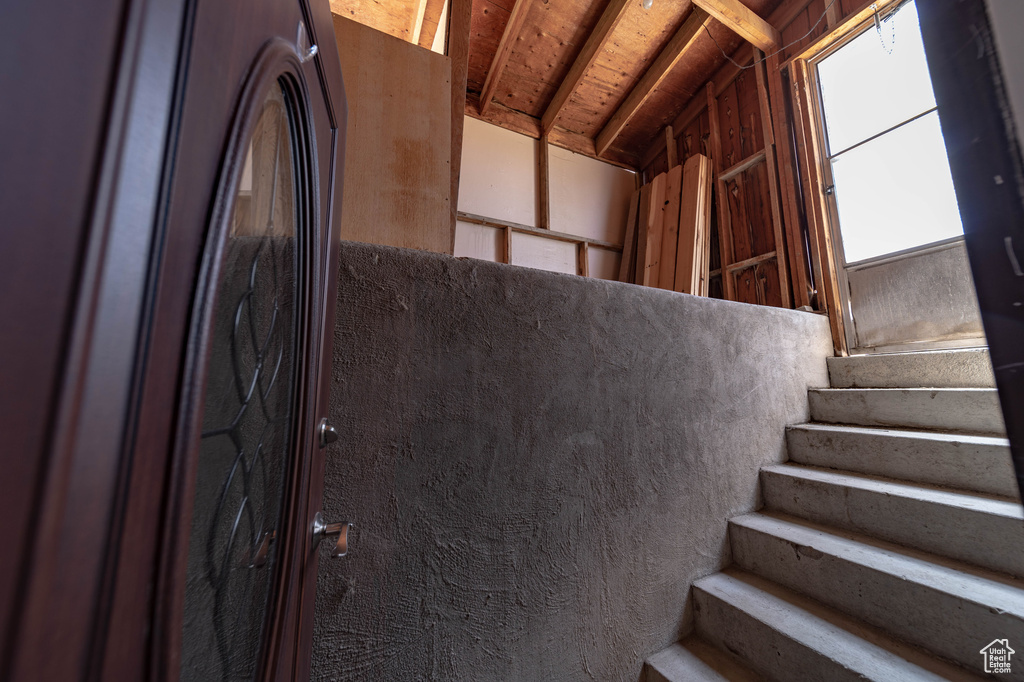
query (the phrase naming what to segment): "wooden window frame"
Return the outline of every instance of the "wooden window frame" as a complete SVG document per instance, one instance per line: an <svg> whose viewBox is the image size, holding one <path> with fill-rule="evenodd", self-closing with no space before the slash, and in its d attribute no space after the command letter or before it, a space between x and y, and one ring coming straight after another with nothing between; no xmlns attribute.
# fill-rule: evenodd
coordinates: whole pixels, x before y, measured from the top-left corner
<svg viewBox="0 0 1024 682"><path fill-rule="evenodd" d="M816 64L872 27L876 11L883 14L902 0L879 0L854 13L802 52L786 61L781 68L788 69L793 91L793 124L796 133L797 157L795 163L801 167L803 180L801 189L807 219L814 280L817 284L818 305L828 314L836 356L849 356L851 344L848 334L852 327L845 293L849 290L843 268L838 266L842 258L842 248L834 202L826 190L833 185L826 147L824 119L816 69Z"/></svg>

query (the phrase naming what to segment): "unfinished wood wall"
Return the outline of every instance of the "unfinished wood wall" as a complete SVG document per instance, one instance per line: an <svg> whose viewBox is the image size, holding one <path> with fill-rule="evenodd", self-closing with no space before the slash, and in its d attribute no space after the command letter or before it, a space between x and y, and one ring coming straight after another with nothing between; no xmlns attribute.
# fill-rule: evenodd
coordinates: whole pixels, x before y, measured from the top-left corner
<svg viewBox="0 0 1024 682"><path fill-rule="evenodd" d="M451 144L450 59L342 17L335 15L334 26L348 101L345 172L341 224L341 239L447 253L451 253L453 236L450 212L451 176Z"/></svg>
<svg viewBox="0 0 1024 682"><path fill-rule="evenodd" d="M720 259L722 252L731 255L731 264L747 266L732 270L733 299L745 302L781 306L814 305L820 309L824 305L815 297L814 268L806 245L809 241L799 163L790 118L792 90L787 64L843 22L872 4L863 0L792 0L781 4L768 20L781 32L784 49L764 60L763 84L759 84L753 49L746 44L730 56L744 68L728 63L708 80L707 99L698 94L675 122L674 137L676 155L680 164L696 152L715 157L714 131L717 127L720 157L715 159L716 189L725 198L727 248L720 249L717 210L713 232L711 296L726 297ZM642 176L645 182L668 169L669 154L664 143L660 143L661 150L643 167ZM737 165L750 160L762 150L773 151L775 158L758 161L719 184L717 176ZM763 122L759 96L762 87L767 97L771 120ZM772 205L771 184L776 182L777 206ZM709 106L717 109L716 126L710 121Z"/></svg>

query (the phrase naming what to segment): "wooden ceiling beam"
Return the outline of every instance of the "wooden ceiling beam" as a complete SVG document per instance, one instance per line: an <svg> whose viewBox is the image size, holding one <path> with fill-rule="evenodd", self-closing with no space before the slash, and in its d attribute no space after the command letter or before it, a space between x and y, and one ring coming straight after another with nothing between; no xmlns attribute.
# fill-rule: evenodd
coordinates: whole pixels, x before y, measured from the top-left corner
<svg viewBox="0 0 1024 682"><path fill-rule="evenodd" d="M603 155L629 122L693 44L711 18L708 13L696 6L689 16L630 93L612 116L595 140L595 146L598 156Z"/></svg>
<svg viewBox="0 0 1024 682"><path fill-rule="evenodd" d="M732 62L738 63L742 68L750 64L751 54L746 45L742 45L731 55L731 61L727 61L708 81L715 83L716 95L718 97L742 70ZM807 7L810 0L784 0L780 5L769 17L768 22L783 32ZM674 131L680 133L698 116L706 109L707 99L701 88L699 96L694 96L672 124ZM646 169L666 147L663 135L657 135L641 162L641 168Z"/></svg>
<svg viewBox="0 0 1024 682"><path fill-rule="evenodd" d="M596 60L612 33L621 21L632 0L610 0L610 1L595 27L588 37L583 47L541 118L543 132L547 133L552 130L560 114L573 94L583 81L586 73Z"/></svg>
<svg viewBox="0 0 1024 682"><path fill-rule="evenodd" d="M539 118L511 109L498 102L494 103L486 116L479 114L479 103L475 94L468 92L464 110L465 115L538 140L544 135ZM572 132L557 126L547 135L551 145L594 159L598 159L595 149L593 139L584 135ZM616 151L598 160L635 172L639 159L630 153Z"/></svg>
<svg viewBox="0 0 1024 682"><path fill-rule="evenodd" d="M417 43L420 47L430 49L433 45L436 34L440 27L440 20L443 13L447 0L425 0L424 14L420 24L420 31Z"/></svg>
<svg viewBox="0 0 1024 682"><path fill-rule="evenodd" d="M488 72L481 92L480 103L480 113L485 114L490 106L495 91L520 33L533 0L517 0L513 8Z"/></svg>
<svg viewBox="0 0 1024 682"><path fill-rule="evenodd" d="M411 34L411 38L410 42L418 45L424 25L427 4L427 0L416 0L415 7L415 11L412 18Z"/></svg>
<svg viewBox="0 0 1024 682"><path fill-rule="evenodd" d="M781 35L773 26L749 9L739 0L692 0L694 5L700 7L713 17L731 29L740 36L763 51L770 51L781 44Z"/></svg>

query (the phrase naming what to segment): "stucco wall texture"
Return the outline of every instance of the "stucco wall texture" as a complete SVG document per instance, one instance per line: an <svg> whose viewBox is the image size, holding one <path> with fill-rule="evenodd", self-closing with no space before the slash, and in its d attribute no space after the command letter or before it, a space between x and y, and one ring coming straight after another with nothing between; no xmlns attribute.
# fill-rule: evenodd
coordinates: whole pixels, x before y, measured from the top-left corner
<svg viewBox="0 0 1024 682"><path fill-rule="evenodd" d="M328 455L324 509L327 519L354 521L350 555L340 559L321 558L316 607L313 680L575 681L638 681L645 657L683 636L691 626L689 584L728 563L727 519L758 507L758 466L784 460L784 426L807 419L807 387L827 384L825 357L832 351L826 318L811 314L704 299L636 286L386 247L346 243L342 249L330 419L342 434Z"/></svg>

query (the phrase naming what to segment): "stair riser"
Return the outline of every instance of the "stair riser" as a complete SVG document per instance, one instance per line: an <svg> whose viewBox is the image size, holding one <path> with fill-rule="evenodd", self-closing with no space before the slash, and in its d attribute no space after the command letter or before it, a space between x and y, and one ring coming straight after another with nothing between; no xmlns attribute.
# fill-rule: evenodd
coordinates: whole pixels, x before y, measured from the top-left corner
<svg viewBox="0 0 1024 682"><path fill-rule="evenodd" d="M841 426L831 430L792 427L787 430L787 442L790 459L798 463L875 475L898 479L1017 498L1018 494L1015 475L1008 445L976 442L970 442L970 437L952 438L948 440L900 434L890 436L885 432L873 433L843 431Z"/></svg>
<svg viewBox="0 0 1024 682"><path fill-rule="evenodd" d="M827 359L831 387L838 388L965 387L991 388L995 386L991 363L987 349L978 350L860 356Z"/></svg>
<svg viewBox="0 0 1024 682"><path fill-rule="evenodd" d="M816 682L827 680L838 682L864 682L864 678L811 647L790 638L742 610L695 586L693 590L695 609L695 630L699 636L724 651L728 651L744 660L753 668L771 679Z"/></svg>
<svg viewBox="0 0 1024 682"><path fill-rule="evenodd" d="M737 524L731 524L730 533L734 561L743 568L811 597L884 630L897 637L980 673L980 648L996 638L1009 637L1010 641L1024 641L1024 620L1017 616L993 613L988 606L966 600L894 574L851 562L839 557ZM1024 679L1023 669L1018 675L1006 679Z"/></svg>
<svg viewBox="0 0 1024 682"><path fill-rule="evenodd" d="M644 669L646 673L646 681L649 682L675 682L667 678L655 669L648 665L644 665Z"/></svg>
<svg viewBox="0 0 1024 682"><path fill-rule="evenodd" d="M1022 520L866 490L797 478L762 470L761 479L766 508L843 529L862 533L885 540L999 571L1019 576L1024 570L1024 524Z"/></svg>
<svg viewBox="0 0 1024 682"><path fill-rule="evenodd" d="M751 680L749 674L735 677L722 674L706 661L688 649L681 643L676 643L649 657L645 663L646 677L647 682L738 682L742 680ZM725 655L704 644L703 647L719 658L724 659ZM735 663L730 665L735 669Z"/></svg>
<svg viewBox="0 0 1024 682"><path fill-rule="evenodd" d="M812 420L829 423L931 429L991 435L1006 435L996 392L992 390L951 391L864 389L812 390L808 394Z"/></svg>

